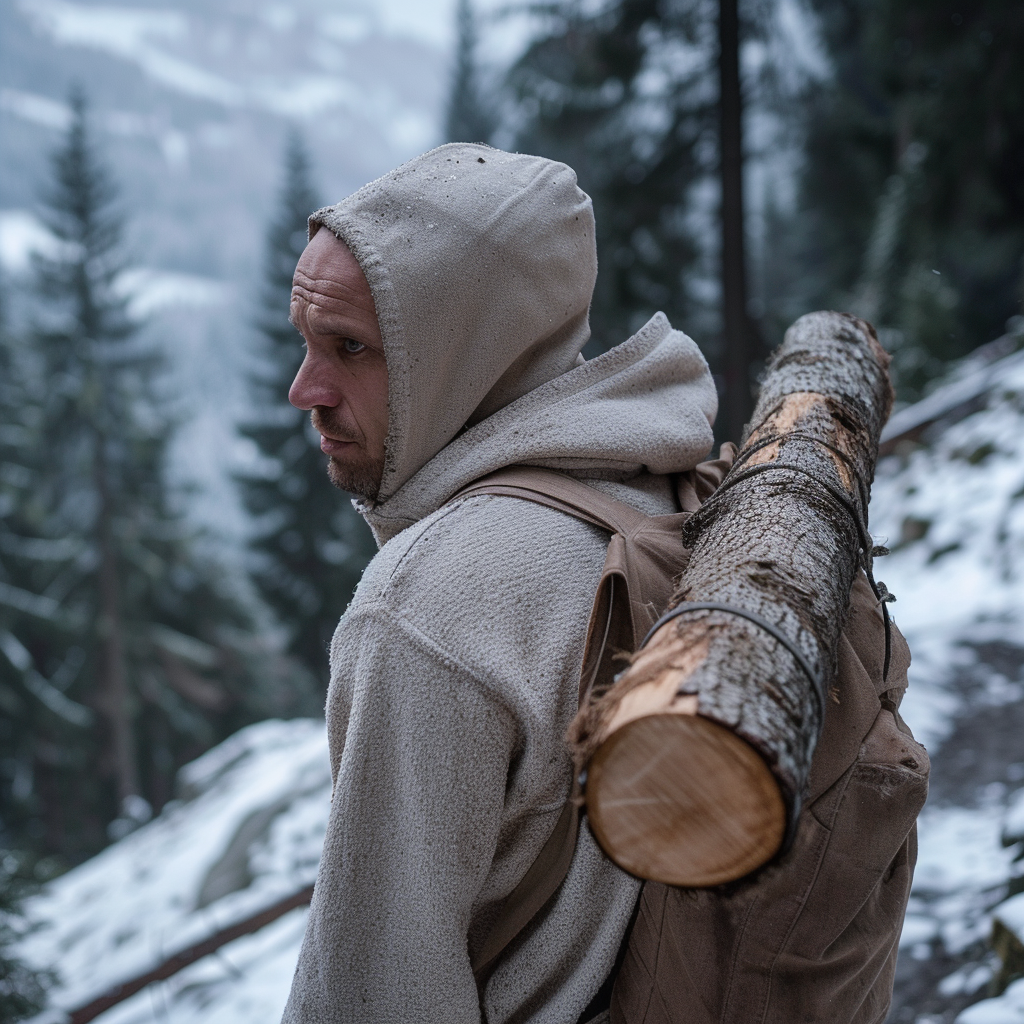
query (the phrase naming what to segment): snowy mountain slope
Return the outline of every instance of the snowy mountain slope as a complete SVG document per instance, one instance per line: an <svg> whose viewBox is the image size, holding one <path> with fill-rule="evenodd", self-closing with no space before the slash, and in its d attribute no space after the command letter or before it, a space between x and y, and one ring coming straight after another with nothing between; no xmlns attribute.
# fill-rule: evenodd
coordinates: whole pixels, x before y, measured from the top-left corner
<svg viewBox="0 0 1024 1024"><path fill-rule="evenodd" d="M20 123L50 130L62 128L67 115L61 112L71 84L78 82L93 97L98 126L122 157L132 153L125 178L150 191L158 213L173 193L195 193L204 184L192 163L226 151L230 161L209 185L227 201L253 173L273 181L282 133L290 123L305 128L324 167L329 191L352 188L437 139L446 80L446 58L451 14L444 0L416 4L399 0L301 0L286 5L248 2L177 0L158 7L138 2L109 6L66 0L4 0L0 13L3 32L0 106L9 132ZM33 181L13 175L4 191L32 200ZM176 188L174 172L179 173L187 189ZM38 144L25 157L38 159ZM5 162L18 154L5 148Z"/></svg>
<svg viewBox="0 0 1024 1024"><path fill-rule="evenodd" d="M936 426L927 445L906 447L880 464L872 505L872 533L892 546L893 554L876 562L876 572L899 598L892 609L915 654L903 714L933 755L932 790L920 823L920 853L911 905L903 933L892 1024L1024 1024L1024 980L989 999L989 985L1014 980L988 944L994 919L1024 942L1024 874L1020 860L1024 835L1024 434L1024 363L1012 356L997 365L992 389L961 419ZM55 881L30 911L43 926L24 946L35 962L56 966L64 976L53 1002L65 1008L306 883L313 875L330 797L323 724L270 722L244 731L184 770L187 799L95 859ZM101 1016L101 1022L275 1022L286 997L304 923L299 909Z"/></svg>
<svg viewBox="0 0 1024 1024"><path fill-rule="evenodd" d="M24 940L23 953L32 962L56 966L61 983L51 994L52 1005L67 1010L86 1003L112 985L144 972L170 955L308 885L315 877L330 798L330 779L324 723L298 719L290 722L269 721L248 727L186 767L179 778L183 798L168 805L158 818L52 883L28 908L36 929ZM251 937L239 939L221 953L196 964L165 983L145 991L103 1015L103 1022L150 1020L155 1011L181 1021L278 1021L285 1001L306 914L299 908Z"/></svg>

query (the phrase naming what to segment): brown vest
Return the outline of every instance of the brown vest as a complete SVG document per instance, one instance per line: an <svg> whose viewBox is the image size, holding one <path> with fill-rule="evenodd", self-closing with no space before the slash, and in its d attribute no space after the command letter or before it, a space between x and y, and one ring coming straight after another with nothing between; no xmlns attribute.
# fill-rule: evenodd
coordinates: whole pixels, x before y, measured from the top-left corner
<svg viewBox="0 0 1024 1024"><path fill-rule="evenodd" d="M883 681L884 629L881 612L863 574L852 587L848 618L839 643L838 665L794 843L788 854L748 879L710 890L684 890L646 881L610 989L611 1024L882 1024L890 1005L897 947L916 857L916 819L927 795L928 757L897 713L906 686L910 654L904 638L892 627L892 659L887 681ZM712 493L727 473L736 449L727 444L722 458L676 478L680 513L652 518L562 473L525 467L502 470L467 486L457 497L483 493L513 496L554 508L610 531L611 539L590 622L580 685L580 702L612 681L614 651L634 650L667 605L675 580L689 561L681 540L681 524ZM470 955L479 985L484 985L500 954L556 891L568 869L576 843L579 815L571 799L537 860L505 902L489 934Z"/></svg>

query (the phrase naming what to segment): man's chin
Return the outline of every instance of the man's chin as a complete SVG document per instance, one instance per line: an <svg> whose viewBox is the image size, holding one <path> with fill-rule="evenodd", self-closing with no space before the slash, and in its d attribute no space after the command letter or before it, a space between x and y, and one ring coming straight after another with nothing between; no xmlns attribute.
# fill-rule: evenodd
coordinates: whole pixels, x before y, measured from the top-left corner
<svg viewBox="0 0 1024 1024"><path fill-rule="evenodd" d="M357 497L371 502L376 501L383 473L383 464L354 466L344 464L332 455L329 459L327 470L329 479L334 486Z"/></svg>

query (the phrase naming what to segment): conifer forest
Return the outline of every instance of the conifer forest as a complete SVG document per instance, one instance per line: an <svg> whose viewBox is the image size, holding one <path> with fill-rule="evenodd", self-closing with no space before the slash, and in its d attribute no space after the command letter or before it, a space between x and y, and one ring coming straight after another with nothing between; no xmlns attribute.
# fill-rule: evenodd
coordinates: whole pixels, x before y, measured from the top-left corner
<svg viewBox="0 0 1024 1024"><path fill-rule="evenodd" d="M889 353L897 400L873 492L871 534L892 553L884 573L915 658L904 716L932 755L932 793L922 819L920 861L899 955L891 1024L996 1024L1024 1020L1024 620L1021 440L1024 430L1024 5L1017 0L316 0L283 5L171 0L165 4L0 0L0 1024L73 1009L105 988L157 965L116 939L122 916L158 920L162 955L205 935L197 915L222 905L218 928L313 881L331 788L323 720L331 637L377 544L352 503L329 482L317 432L287 396L305 349L288 315L293 270L307 242L307 217L410 158L443 142L476 142L567 162L594 203L599 261L586 358L620 344L660 310L699 344L720 392L716 442L739 439L767 359L793 320L813 309L847 310L872 322ZM236 969L197 964L96 1020L278 1021L302 927L288 916L241 940ZM128 843L154 852L154 891L129 907ZM199 810L226 830L222 850L200 855ZM91 972L83 935L105 967Z"/></svg>

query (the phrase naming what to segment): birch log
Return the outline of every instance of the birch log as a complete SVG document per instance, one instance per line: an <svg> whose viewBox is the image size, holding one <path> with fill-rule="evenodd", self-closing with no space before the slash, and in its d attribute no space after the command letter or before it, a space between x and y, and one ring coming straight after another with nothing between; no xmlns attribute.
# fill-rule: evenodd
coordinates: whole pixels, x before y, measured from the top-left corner
<svg viewBox="0 0 1024 1024"><path fill-rule="evenodd" d="M795 821L823 718L823 701L834 676L839 638L855 573L872 557L866 533L867 500L881 431L894 400L887 370L889 360L870 325L850 315L819 311L802 317L789 330L767 369L750 430L732 469L717 492L687 524L684 540L693 553L670 603L720 603L748 611L773 625L801 652L821 687L816 687L791 650L756 623L724 611L689 611L663 624L603 698L582 712L575 733L578 759L587 766L585 799L592 830L609 856L632 874L679 886L709 886L741 878L776 856Z"/></svg>

